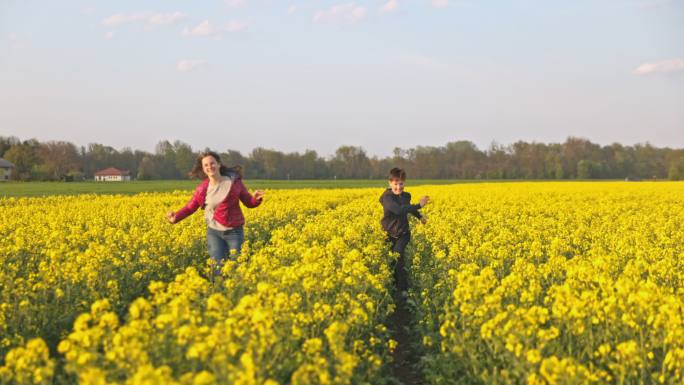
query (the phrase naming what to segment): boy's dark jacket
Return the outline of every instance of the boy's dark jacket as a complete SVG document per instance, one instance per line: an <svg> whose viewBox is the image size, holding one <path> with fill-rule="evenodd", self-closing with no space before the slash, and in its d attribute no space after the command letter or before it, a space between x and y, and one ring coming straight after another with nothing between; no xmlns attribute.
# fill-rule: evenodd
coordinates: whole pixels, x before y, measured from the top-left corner
<svg viewBox="0 0 684 385"><path fill-rule="evenodd" d="M384 210L384 214L381 223L384 230L391 236L397 238L404 234L409 232L409 225L407 215L409 213L420 219L422 216L418 210L422 207L418 204L410 204L411 196L409 192L403 192L399 195L395 195L390 188L387 188L381 196L380 201Z"/></svg>

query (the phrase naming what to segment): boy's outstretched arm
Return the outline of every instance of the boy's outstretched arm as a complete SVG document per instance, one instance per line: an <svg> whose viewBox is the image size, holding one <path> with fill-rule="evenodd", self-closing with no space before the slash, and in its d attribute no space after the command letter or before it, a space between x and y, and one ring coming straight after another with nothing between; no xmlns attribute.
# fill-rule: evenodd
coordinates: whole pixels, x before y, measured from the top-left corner
<svg viewBox="0 0 684 385"><path fill-rule="evenodd" d="M417 210L414 212L410 212L418 219L420 219L423 224L426 223L426 218L421 212ZM419 202L419 204L420 208L424 207L428 202L429 204L429 196L423 196Z"/></svg>

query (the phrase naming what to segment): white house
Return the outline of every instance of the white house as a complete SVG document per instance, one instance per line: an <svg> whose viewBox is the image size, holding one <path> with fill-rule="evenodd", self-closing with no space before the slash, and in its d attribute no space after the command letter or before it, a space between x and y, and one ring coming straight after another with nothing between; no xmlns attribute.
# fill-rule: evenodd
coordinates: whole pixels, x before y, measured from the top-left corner
<svg viewBox="0 0 684 385"><path fill-rule="evenodd" d="M14 164L4 159L0 158L0 181L6 181L10 179L11 177L12 169L15 168Z"/></svg>
<svg viewBox="0 0 684 385"><path fill-rule="evenodd" d="M131 181L130 171L126 170L121 170L111 167L106 169L95 172L95 181Z"/></svg>

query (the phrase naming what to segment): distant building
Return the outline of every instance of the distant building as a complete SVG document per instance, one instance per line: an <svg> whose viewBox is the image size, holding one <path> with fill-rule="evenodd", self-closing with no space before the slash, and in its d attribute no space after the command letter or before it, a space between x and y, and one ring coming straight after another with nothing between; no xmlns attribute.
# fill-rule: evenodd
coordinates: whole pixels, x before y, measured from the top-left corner
<svg viewBox="0 0 684 385"><path fill-rule="evenodd" d="M15 167L12 163L4 159L0 158L0 181L6 181L10 179L12 171Z"/></svg>
<svg viewBox="0 0 684 385"><path fill-rule="evenodd" d="M130 171L126 170L121 170L111 167L106 169L95 172L95 181L131 181Z"/></svg>

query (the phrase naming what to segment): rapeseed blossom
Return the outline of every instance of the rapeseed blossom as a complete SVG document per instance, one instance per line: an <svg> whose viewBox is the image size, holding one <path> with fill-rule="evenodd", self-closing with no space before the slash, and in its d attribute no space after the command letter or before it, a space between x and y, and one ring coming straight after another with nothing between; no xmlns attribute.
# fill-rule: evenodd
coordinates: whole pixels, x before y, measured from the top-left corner
<svg viewBox="0 0 684 385"><path fill-rule="evenodd" d="M201 216L194 216L174 227L164 223L163 212L184 203L188 192L126 196L96 196L0 199L0 384L50 384L58 371L83 384L167 384L198 385L245 384L336 384L383 383L393 351L401 348L388 331L388 320L394 309L390 263L397 256L389 253L379 222L381 211L375 189L299 190L272 192L260 209L247 211L246 242L239 258L225 262L220 279L211 279ZM426 383L560 384L679 384L684 382L684 186L680 183L523 183L412 187L414 195L430 195L433 202L424 209L429 219L427 226L413 226L413 241L408 250L411 287L408 300L415 304L417 341L423 344Z"/></svg>
<svg viewBox="0 0 684 385"><path fill-rule="evenodd" d="M415 194L434 196L432 205L425 208L431 222L414 230L415 247L412 262L413 296L419 304L419 327L426 353L426 376L431 383L564 384L618 383L623 384L679 384L684 383L684 237L684 186L680 183L659 183L637 184L612 182L608 183L524 183L415 188Z"/></svg>

